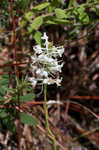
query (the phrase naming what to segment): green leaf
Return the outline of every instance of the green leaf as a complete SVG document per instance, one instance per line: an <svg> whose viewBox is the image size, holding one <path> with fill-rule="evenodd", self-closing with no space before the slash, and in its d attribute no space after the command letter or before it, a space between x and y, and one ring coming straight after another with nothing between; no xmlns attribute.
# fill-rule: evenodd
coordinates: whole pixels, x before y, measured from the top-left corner
<svg viewBox="0 0 99 150"><path fill-rule="evenodd" d="M36 126L38 123L38 121L33 117L32 116L22 112L21 115L21 121L24 125L25 124L32 126Z"/></svg>
<svg viewBox="0 0 99 150"><path fill-rule="evenodd" d="M22 9L25 11L28 6L30 2L30 0L25 0L22 2L21 0L22 4Z"/></svg>
<svg viewBox="0 0 99 150"><path fill-rule="evenodd" d="M57 24L55 21L51 20L47 20L46 23L49 24L53 24L53 25Z"/></svg>
<svg viewBox="0 0 99 150"><path fill-rule="evenodd" d="M51 4L49 2L45 2L45 3L40 4L34 7L34 9L39 10L39 11L49 6Z"/></svg>
<svg viewBox="0 0 99 150"><path fill-rule="evenodd" d="M0 89L0 95L3 96L7 93L8 89L9 90L7 86L1 86Z"/></svg>
<svg viewBox="0 0 99 150"><path fill-rule="evenodd" d="M31 17L34 13L31 11L27 12L29 13L25 13L25 19L28 21L32 20L31 19Z"/></svg>
<svg viewBox="0 0 99 150"><path fill-rule="evenodd" d="M0 101L4 100L4 99L1 95L0 97Z"/></svg>
<svg viewBox="0 0 99 150"><path fill-rule="evenodd" d="M67 7L72 7L72 6L76 7L77 5L75 0L70 0L69 2L69 6Z"/></svg>
<svg viewBox="0 0 99 150"><path fill-rule="evenodd" d="M35 97L35 95L33 94L25 94L27 95L20 96L20 101L32 101Z"/></svg>
<svg viewBox="0 0 99 150"><path fill-rule="evenodd" d="M21 23L22 26L24 27L27 23L27 21L26 20L22 20Z"/></svg>
<svg viewBox="0 0 99 150"><path fill-rule="evenodd" d="M71 21L63 19L54 19L55 22L61 24L71 24Z"/></svg>
<svg viewBox="0 0 99 150"><path fill-rule="evenodd" d="M99 0L94 0L95 4L97 2L99 2Z"/></svg>
<svg viewBox="0 0 99 150"><path fill-rule="evenodd" d="M66 13L65 10L59 9L61 8L56 8L55 11L57 19L58 18L62 18L60 19L65 18L68 16L64 13Z"/></svg>
<svg viewBox="0 0 99 150"><path fill-rule="evenodd" d="M4 32L3 31L3 29L0 25L0 33Z"/></svg>
<svg viewBox="0 0 99 150"><path fill-rule="evenodd" d="M99 16L99 8L93 8L93 10L96 14L97 15Z"/></svg>
<svg viewBox="0 0 99 150"><path fill-rule="evenodd" d="M7 84L8 86L8 82L9 82L7 78L3 78L1 79L0 80L0 85L6 85Z"/></svg>
<svg viewBox="0 0 99 150"><path fill-rule="evenodd" d="M37 30L43 23L43 19L40 15L39 17L35 18L31 25L29 26L28 30L30 33L34 30Z"/></svg>
<svg viewBox="0 0 99 150"><path fill-rule="evenodd" d="M62 0L58 0L58 3L62 3Z"/></svg>
<svg viewBox="0 0 99 150"><path fill-rule="evenodd" d="M69 36L73 36L76 32L77 31L77 27L73 29L71 29L73 30L69 32Z"/></svg>
<svg viewBox="0 0 99 150"><path fill-rule="evenodd" d="M17 129L14 123L14 119L13 121L12 116L8 116L2 119L3 121L4 126L5 125L7 129L14 133L16 133Z"/></svg>
<svg viewBox="0 0 99 150"><path fill-rule="evenodd" d="M77 17L77 19L78 17L80 21L85 24L89 23L89 17L87 13L86 14L85 9L83 5L79 6L81 7L75 9L74 12L74 13Z"/></svg>
<svg viewBox="0 0 99 150"><path fill-rule="evenodd" d="M89 15L88 17L87 13L83 12L83 14L79 15L79 18L84 24L89 23Z"/></svg>
<svg viewBox="0 0 99 150"><path fill-rule="evenodd" d="M9 115L4 111L6 110L0 110L0 117L3 119Z"/></svg>
<svg viewBox="0 0 99 150"><path fill-rule="evenodd" d="M35 31L34 36L33 36L36 42L41 45L41 39L42 33L39 31Z"/></svg>
<svg viewBox="0 0 99 150"><path fill-rule="evenodd" d="M78 13L80 14L84 13L85 8L83 8L85 7L81 5L79 8L77 8Z"/></svg>
<svg viewBox="0 0 99 150"><path fill-rule="evenodd" d="M8 75L3 75L1 79L0 80L0 95L3 96L8 92L6 91L9 91L8 85L9 81L8 79Z"/></svg>
<svg viewBox="0 0 99 150"><path fill-rule="evenodd" d="M75 8L73 11L75 15L83 15L85 9L84 6L81 5L79 8Z"/></svg>

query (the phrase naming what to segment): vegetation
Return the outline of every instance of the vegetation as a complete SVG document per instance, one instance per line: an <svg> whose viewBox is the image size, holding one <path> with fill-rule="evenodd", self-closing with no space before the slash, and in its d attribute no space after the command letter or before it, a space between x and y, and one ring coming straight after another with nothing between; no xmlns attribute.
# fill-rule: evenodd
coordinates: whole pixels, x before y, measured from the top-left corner
<svg viewBox="0 0 99 150"><path fill-rule="evenodd" d="M3 149L10 147L15 150L39 149L60 150L71 150L75 149L94 150L99 150L99 97L98 93L99 83L99 39L99 0L66 0L44 0L40 1L24 0L2 0L0 3L0 148ZM47 60L39 62L33 58L38 59L42 53L46 54L46 52L40 52L41 49L45 49L44 38L42 39L44 33L46 33L49 38L50 44L48 44L49 55L47 52ZM44 79L44 90L42 84L42 80L38 81L38 77L42 77L45 79L50 79L49 76L53 77L53 80L48 80L47 87ZM48 59L52 60L55 59L55 62L48 64ZM60 56L58 51L62 51L62 60L58 56ZM36 70L31 70L31 66L36 66ZM36 79L31 81L33 81L31 86L29 78ZM52 55L53 48L57 56ZM57 83L62 79L61 86L57 87L61 83ZM43 72L37 73L43 67ZM34 50L38 47L38 53ZM64 47L64 54L61 48ZM60 65L63 60L64 64ZM8 135L10 139L6 139ZM37 79L38 84L35 84ZM53 83L51 86L49 82ZM54 69L55 75L53 72Z"/></svg>

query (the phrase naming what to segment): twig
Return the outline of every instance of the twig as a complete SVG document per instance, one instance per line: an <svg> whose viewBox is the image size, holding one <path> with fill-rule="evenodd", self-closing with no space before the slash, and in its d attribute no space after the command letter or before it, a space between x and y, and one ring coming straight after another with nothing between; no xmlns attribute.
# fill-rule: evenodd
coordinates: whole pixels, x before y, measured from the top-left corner
<svg viewBox="0 0 99 150"><path fill-rule="evenodd" d="M10 0L11 13L12 19L13 34L13 42L14 50L13 57L15 62L17 63L17 56L16 41L16 33L15 28L16 28L15 24L14 9L14 0ZM17 128L18 136L18 150L21 150L21 144L20 146L21 142L20 144L21 140L21 129L20 114L20 93L18 88L18 101L17 99L19 109L18 112L18 124ZM15 74L17 78L18 80L19 78L18 66L15 65L14 67L15 71Z"/></svg>

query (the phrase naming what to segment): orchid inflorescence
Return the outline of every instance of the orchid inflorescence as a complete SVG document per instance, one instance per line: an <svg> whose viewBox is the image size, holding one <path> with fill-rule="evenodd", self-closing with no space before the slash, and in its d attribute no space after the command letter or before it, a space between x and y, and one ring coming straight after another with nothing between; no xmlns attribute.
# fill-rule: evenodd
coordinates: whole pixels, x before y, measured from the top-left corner
<svg viewBox="0 0 99 150"><path fill-rule="evenodd" d="M44 35L40 38L43 40L44 40L43 46L37 45L33 46L34 54L31 58L32 63L30 64L31 68L31 72L35 72L35 76L34 77L30 77L28 78L32 85L35 87L39 80L42 84L52 84L56 83L58 87L59 85L60 87L60 84L62 80L62 78L56 77L56 73L61 71L62 68L64 63L62 61L58 61L58 57L62 57L63 52L64 54L64 50L63 46L58 47L52 46L50 42L48 41L48 37L45 32Z"/></svg>

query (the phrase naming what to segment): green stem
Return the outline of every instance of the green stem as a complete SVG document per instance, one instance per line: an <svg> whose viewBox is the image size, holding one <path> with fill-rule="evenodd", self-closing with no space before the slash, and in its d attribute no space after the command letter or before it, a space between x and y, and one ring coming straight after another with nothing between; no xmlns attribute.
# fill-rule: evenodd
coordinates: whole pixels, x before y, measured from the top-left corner
<svg viewBox="0 0 99 150"><path fill-rule="evenodd" d="M54 149L52 150L56 150L56 140L54 135L51 130L49 126L48 118L48 114L47 103L47 84L44 84L44 106L43 104L44 108L45 116L46 123L46 127L48 132L51 136L53 141Z"/></svg>

